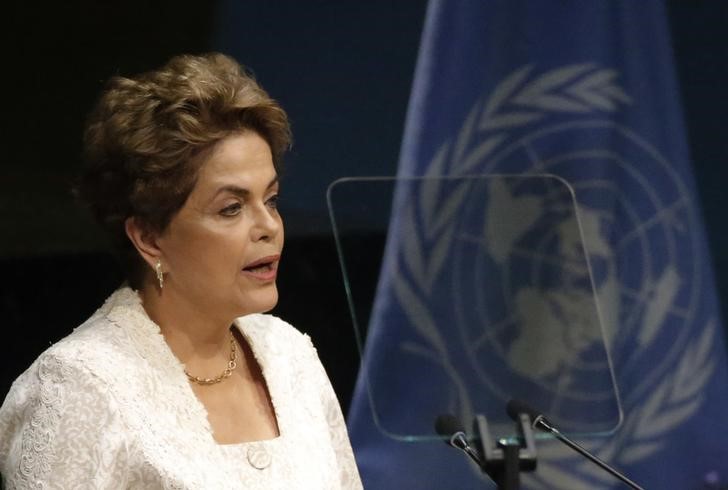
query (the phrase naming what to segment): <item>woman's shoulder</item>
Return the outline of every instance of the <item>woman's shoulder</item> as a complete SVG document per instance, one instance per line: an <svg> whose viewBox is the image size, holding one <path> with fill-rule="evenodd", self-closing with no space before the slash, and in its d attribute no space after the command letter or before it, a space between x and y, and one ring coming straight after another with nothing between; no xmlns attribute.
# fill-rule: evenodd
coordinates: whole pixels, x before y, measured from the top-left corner
<svg viewBox="0 0 728 490"><path fill-rule="evenodd" d="M61 410L76 410L87 404L93 398L96 403L105 398L98 394L109 391L92 366L96 364L101 365L104 358L114 358L109 353L109 335L105 332L108 328L98 311L92 317L66 337L51 345L37 357L34 361L13 383L0 409L0 428L16 425L21 428L21 423L28 414L41 413L58 418Z"/></svg>
<svg viewBox="0 0 728 490"><path fill-rule="evenodd" d="M139 339L153 336L153 331L140 334L140 329L132 307L134 292L126 288L121 288L113 293L98 310L68 335L50 346L38 356L31 366L15 382L27 381L38 378L40 372L55 372L61 374L72 371L78 375L99 378L102 372L112 372L123 367L129 375L135 363L133 359L142 360L145 356L142 347L150 342ZM109 381L103 378L102 382Z"/></svg>
<svg viewBox="0 0 728 490"><path fill-rule="evenodd" d="M104 304L85 321L73 330L70 334L53 344L40 355L37 362L52 358L64 363L69 363L79 365L84 365L96 360L114 358L123 353L129 345L123 338L128 336L123 327L118 322L114 322L110 317L116 306L112 300L119 295L116 291Z"/></svg>

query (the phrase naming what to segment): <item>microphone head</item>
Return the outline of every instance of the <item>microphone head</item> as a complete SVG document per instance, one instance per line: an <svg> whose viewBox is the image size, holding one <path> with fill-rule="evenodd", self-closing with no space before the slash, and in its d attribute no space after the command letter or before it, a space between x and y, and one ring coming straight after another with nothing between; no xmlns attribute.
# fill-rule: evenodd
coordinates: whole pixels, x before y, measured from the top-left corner
<svg viewBox="0 0 728 490"><path fill-rule="evenodd" d="M464 432L464 429L459 419L451 414L441 414L436 418L435 427L437 434L450 438L454 434L458 432Z"/></svg>
<svg viewBox="0 0 728 490"><path fill-rule="evenodd" d="M437 417L435 423L435 429L438 434L446 438L444 442L448 445L465 452L479 467L483 468L483 461L476 451L469 444L463 426L458 418L450 414L442 414Z"/></svg>
<svg viewBox="0 0 728 490"><path fill-rule="evenodd" d="M506 406L506 411L510 418L515 421L518 422L520 414L524 413L528 415L533 422L541 414L534 409L523 402L515 399L511 399Z"/></svg>

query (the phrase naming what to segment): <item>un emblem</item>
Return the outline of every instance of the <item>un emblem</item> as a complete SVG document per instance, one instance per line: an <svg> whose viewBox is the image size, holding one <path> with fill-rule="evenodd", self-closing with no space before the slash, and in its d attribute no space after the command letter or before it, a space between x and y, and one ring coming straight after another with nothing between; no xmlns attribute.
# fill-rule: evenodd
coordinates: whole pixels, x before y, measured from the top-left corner
<svg viewBox="0 0 728 490"><path fill-rule="evenodd" d="M512 185L489 189L490 205L519 212L518 225L485 232L499 235L498 240L485 240L489 263L456 268L452 296L457 314L454 323L471 365L488 387L506 401L508 390L487 366L480 349L496 352L516 370L536 348L570 351L570 356L546 355L537 376L544 390L567 390L572 398L597 405L612 397L610 386L567 385L556 374L565 363L576 369L611 372L608 358L590 365L580 356L606 338L624 411L621 429L606 439L585 444L602 458L626 466L658 453L665 443L660 439L697 411L703 400L700 394L713 370L715 361L710 355L717 322L699 317L700 272L706 268L698 247L697 212L683 177L648 140L630 129L621 109L635 103L617 82L618 72L591 64L564 66L538 74L530 65L520 68L501 81L491 92L475 103L457 135L444 143L427 166L425 175L519 174L559 176L572 186L579 211L556 217L540 253L519 253L517 242L535 231L542 219L549 193L517 192ZM415 300L430 294L423 289L443 268L433 264L440 255L417 249L427 228L448 220L448 207L423 206L416 221L423 228L403 235L403 248L415 253L417 260L404 258L399 265L408 274L394 280L396 297L414 317L428 308L426 302ZM484 336L473 325L504 325L509 318L498 318L498 311L480 293L484 271L489 271L503 298L513 298L525 324L551 319L575 325L599 322L600 330L583 330L577 335L565 331L549 345L536 335ZM538 476L527 477L531 488L596 488L611 481L562 446L546 444L541 451ZM553 262L574 263L582 238L587 260L559 274L556 281L541 273ZM455 206L473 209L466 192L450 196ZM447 245L454 256L472 245L465 239ZM584 294L564 293L563 284L584 284ZM583 315L593 301L590 291L596 292L596 317ZM464 398L462 416L476 411ZM408 282L407 275L421 280Z"/></svg>

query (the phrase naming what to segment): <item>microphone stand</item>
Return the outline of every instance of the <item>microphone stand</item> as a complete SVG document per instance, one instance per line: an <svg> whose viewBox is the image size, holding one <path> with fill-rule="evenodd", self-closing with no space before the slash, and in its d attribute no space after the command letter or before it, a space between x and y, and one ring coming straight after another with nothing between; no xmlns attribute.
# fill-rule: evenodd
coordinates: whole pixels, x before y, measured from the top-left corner
<svg viewBox="0 0 728 490"><path fill-rule="evenodd" d="M502 439L498 440L497 444L493 444L486 416L480 415L475 416L475 430L480 438L482 459L481 470L487 474L497 485L500 490L518 490L520 486L520 471L534 471L536 467L536 451L530 418L527 414L520 414L516 426L519 438Z"/></svg>
<svg viewBox="0 0 728 490"><path fill-rule="evenodd" d="M633 481L592 454L584 448L564 435L555 427L542 415L538 415L533 422L533 426L551 434L557 439L572 449L588 459L630 487L636 490L645 490ZM520 416L523 417L522 413Z"/></svg>
<svg viewBox="0 0 728 490"><path fill-rule="evenodd" d="M501 490L518 490L520 486L520 471L534 471L537 465L536 450L532 429L536 428L549 433L557 439L602 468L635 490L643 490L643 488L610 466L564 435L543 416L521 402L509 401L508 413L516 423L517 437L498 439L497 444L493 444L487 420L484 415L476 415L474 423L474 432L478 434L480 446L479 451L475 451L469 446L461 429L457 429L449 442L450 445L466 452L497 485ZM531 413L535 419L531 422Z"/></svg>

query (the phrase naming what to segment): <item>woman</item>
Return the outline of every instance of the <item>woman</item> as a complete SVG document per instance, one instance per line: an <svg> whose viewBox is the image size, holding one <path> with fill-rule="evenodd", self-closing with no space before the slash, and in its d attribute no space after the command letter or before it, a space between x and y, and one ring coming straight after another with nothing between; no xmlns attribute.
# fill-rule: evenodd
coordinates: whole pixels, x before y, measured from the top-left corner
<svg viewBox="0 0 728 490"><path fill-rule="evenodd" d="M276 208L279 164L291 138L286 114L230 57L217 55L176 57L160 69L134 78L113 78L91 116L84 138L88 168L79 185L79 193L114 239L127 265L129 286L119 288L87 322L42 354L14 384L0 411L0 469L8 488L30 488L339 489L362 488L338 402L309 338L275 317L261 314L277 304L276 275L283 243L283 225Z"/></svg>

